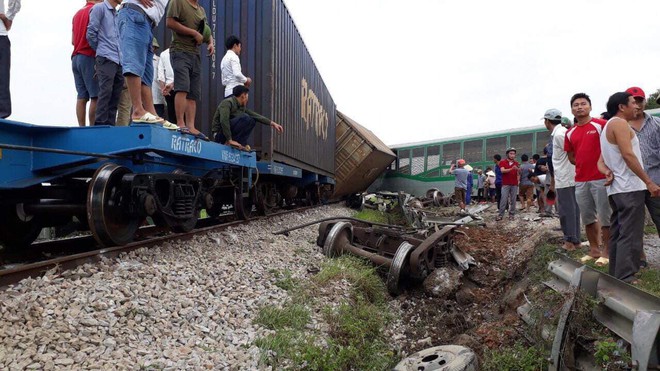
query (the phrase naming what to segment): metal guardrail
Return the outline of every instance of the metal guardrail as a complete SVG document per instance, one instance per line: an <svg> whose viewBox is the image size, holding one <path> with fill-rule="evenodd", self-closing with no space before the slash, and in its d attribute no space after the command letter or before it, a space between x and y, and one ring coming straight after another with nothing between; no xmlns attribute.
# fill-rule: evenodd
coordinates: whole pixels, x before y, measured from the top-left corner
<svg viewBox="0 0 660 371"><path fill-rule="evenodd" d="M562 310L553 344L551 362L549 370L561 370L561 349L566 331L566 327L575 299L575 295L578 290L585 292L597 299L599 303L593 311L595 319L631 344L632 367L636 370L658 369L660 314L660 298L645 292L635 287L582 264L566 256L562 256L557 260L549 263L548 269L557 277L545 284L557 291L568 294L568 299Z"/></svg>

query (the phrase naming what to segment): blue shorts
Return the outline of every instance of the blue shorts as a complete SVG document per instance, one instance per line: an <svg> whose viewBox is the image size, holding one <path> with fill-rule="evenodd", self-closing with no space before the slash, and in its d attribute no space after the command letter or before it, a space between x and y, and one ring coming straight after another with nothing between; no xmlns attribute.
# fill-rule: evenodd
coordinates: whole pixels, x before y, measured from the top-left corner
<svg viewBox="0 0 660 371"><path fill-rule="evenodd" d="M98 82L95 76L95 58L81 54L77 54L72 57L72 68L77 94L77 98L87 100L91 98L96 100L99 91Z"/></svg>
<svg viewBox="0 0 660 371"><path fill-rule="evenodd" d="M150 22L146 15L136 10L129 8L123 8L118 12L117 19L117 24L119 36L119 42L122 70L124 76L129 75L139 76L143 85L151 86L153 82L153 51L152 46L153 34Z"/></svg>

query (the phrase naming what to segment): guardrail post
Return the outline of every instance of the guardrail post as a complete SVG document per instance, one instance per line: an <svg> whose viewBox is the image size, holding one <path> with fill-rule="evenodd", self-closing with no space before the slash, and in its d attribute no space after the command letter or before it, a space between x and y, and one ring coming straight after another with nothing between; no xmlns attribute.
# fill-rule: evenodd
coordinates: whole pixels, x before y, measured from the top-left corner
<svg viewBox="0 0 660 371"><path fill-rule="evenodd" d="M660 328L660 311L638 311L635 316L633 326L633 341L631 347L631 354L634 368L638 370L647 370L649 364L658 365L657 342L657 335Z"/></svg>

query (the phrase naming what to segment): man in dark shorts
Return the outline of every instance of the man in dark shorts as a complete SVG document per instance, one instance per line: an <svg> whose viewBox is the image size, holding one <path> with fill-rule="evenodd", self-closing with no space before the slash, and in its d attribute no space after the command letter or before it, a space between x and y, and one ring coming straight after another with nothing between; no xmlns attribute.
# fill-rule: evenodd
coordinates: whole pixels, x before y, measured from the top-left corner
<svg viewBox="0 0 660 371"><path fill-rule="evenodd" d="M85 6L75 13L73 18L72 41L74 48L71 59L77 96L76 109L76 115L79 126L86 126L87 102L90 101L89 112L89 122L91 126L95 121L97 100L99 91L97 80L94 78L95 70L95 51L91 47L87 39L86 35L89 22L91 9L99 0L87 0Z"/></svg>
<svg viewBox="0 0 660 371"><path fill-rule="evenodd" d="M452 164L449 173L455 176L455 181L454 196L461 209L461 212L465 212L466 202L466 195L468 187L468 177L472 175L468 170L464 168L466 164L465 159L459 159L456 164Z"/></svg>
<svg viewBox="0 0 660 371"><path fill-rule="evenodd" d="M173 38L170 50L170 56L174 73L175 110L176 114L176 123L182 132L187 132L202 139L209 140L206 136L194 127L197 102L201 97L201 64L199 47L203 42L203 33L207 19L204 9L197 0L171 0L167 12L167 27L173 31ZM214 54L213 39L211 36L207 49L210 56Z"/></svg>
<svg viewBox="0 0 660 371"><path fill-rule="evenodd" d="M275 122L246 108L249 96L249 89L242 85L236 85L233 90L233 95L223 100L218 106L213 118L212 127L215 142L216 142L242 149L250 149L245 146L256 122L273 127L280 135L283 131L283 127Z"/></svg>

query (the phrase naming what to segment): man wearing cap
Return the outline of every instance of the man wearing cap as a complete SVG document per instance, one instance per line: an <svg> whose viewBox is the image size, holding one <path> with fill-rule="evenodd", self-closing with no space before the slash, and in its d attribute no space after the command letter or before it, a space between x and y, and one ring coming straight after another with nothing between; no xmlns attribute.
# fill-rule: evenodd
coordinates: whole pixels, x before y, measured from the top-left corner
<svg viewBox="0 0 660 371"><path fill-rule="evenodd" d="M573 251L580 245L580 219L579 208L575 196L575 166L568 160L568 156L564 149L565 138L567 130L564 124L564 119L561 112L556 109L548 109L543 116L545 126L551 133L551 139L554 149L552 160L554 171L554 175L551 180L550 190L554 190L556 193L559 217L564 239L563 248L568 251Z"/></svg>
<svg viewBox="0 0 660 371"><path fill-rule="evenodd" d="M5 118L11 115L10 75L10 61L11 57L10 46L10 41L8 37L8 32L12 26L14 18L21 8L21 0L9 0L5 9L5 0L0 0L0 118Z"/></svg>
<svg viewBox="0 0 660 371"><path fill-rule="evenodd" d="M477 169L477 202L481 203L484 202L485 198L485 191L486 175L484 175L481 169Z"/></svg>
<svg viewBox="0 0 660 371"><path fill-rule="evenodd" d="M468 178L471 174L465 167L466 163L464 159L459 159L456 164L452 164L450 168L449 173L455 176L455 186L454 195L456 202L458 202L462 213L465 211L466 203L466 194L468 187Z"/></svg>
<svg viewBox="0 0 660 371"><path fill-rule="evenodd" d="M567 153L569 161L575 165L576 170L575 181L576 185L575 196L580 212L580 217L585 225L585 229L590 247L588 254L582 259L599 258L597 264L602 265L607 264L610 220L612 214L605 186L605 176L599 171L597 163L601 153L600 136L606 121L590 117L592 108L589 96L583 93L574 94L570 101L572 112L577 120L577 124L567 131L565 138L564 149ZM601 240L604 247L601 251Z"/></svg>
<svg viewBox="0 0 660 371"><path fill-rule="evenodd" d="M660 184L660 118L648 114L644 112L647 102L644 91L638 87L631 87L625 91L632 95L639 106L636 117L628 122L632 128L636 132L641 151L643 165L646 172L649 176L656 184ZM645 204L660 235L660 198L655 197L651 197L650 193L646 192Z"/></svg>
<svg viewBox="0 0 660 371"><path fill-rule="evenodd" d="M87 28L86 36L90 46L96 51L95 64L95 70L99 88L96 113L94 125L115 125L117 112L117 107L122 90L124 80L121 69L119 51L119 38L116 26L116 7L120 4L120 0L106 0L92 7L89 16L89 24Z"/></svg>
<svg viewBox="0 0 660 371"><path fill-rule="evenodd" d="M519 173L520 164L515 159L517 150L514 148L509 148L506 152L506 159L501 160L498 165L502 174L502 184L501 199L499 205L499 211L495 221L501 221L508 206L509 212L509 219L513 221L516 211L516 200L518 195Z"/></svg>
<svg viewBox="0 0 660 371"><path fill-rule="evenodd" d="M628 283L635 283L636 279L634 275L639 271L641 264L641 256L643 249L644 217L645 213L643 208L646 192L652 197L660 196L660 188L646 173L641 163L641 152L638 138L628 122L638 115L639 106L634 97L628 92L619 92L611 96L607 103L607 115L611 117L604 127L600 140L602 153L598 162L599 169L607 178L607 191L613 212L611 217L612 223L612 230L609 247L609 274Z"/></svg>

